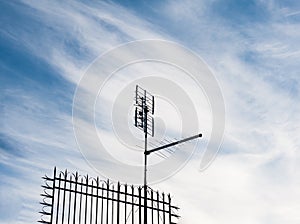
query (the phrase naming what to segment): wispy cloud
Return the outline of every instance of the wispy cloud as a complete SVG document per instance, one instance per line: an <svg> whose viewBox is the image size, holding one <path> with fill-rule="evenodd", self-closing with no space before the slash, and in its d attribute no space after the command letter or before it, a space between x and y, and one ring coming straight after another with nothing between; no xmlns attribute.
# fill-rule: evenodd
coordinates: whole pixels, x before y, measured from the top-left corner
<svg viewBox="0 0 300 224"><path fill-rule="evenodd" d="M297 179L299 174L295 171L300 158L295 155L300 146L297 136L299 129L299 94L298 57L299 32L297 28L300 23L284 20L282 11L279 6L275 3L266 7L271 18L259 22L247 23L237 28L239 20L233 24L228 20L220 20L220 17L213 17L218 12L208 13L216 9L207 4L205 16L192 7L193 2L187 7L194 12L180 18L180 23L184 28L175 28L183 30L189 27L189 32L183 32L179 38L183 40L190 39L189 44L206 59L214 71L222 86L225 99L227 120L224 142L220 155L212 167L197 177L191 174L190 178L185 178L184 185L199 187L197 201L189 201L188 210L195 210L194 215L183 223L193 223L201 217L209 223L217 223L221 222L236 223L240 222L259 223L277 222L277 220L293 223L297 223L300 217L295 214L298 208L297 203L300 199L295 186L299 186ZM166 11L171 22L179 19L173 9L184 3L166 5ZM212 170L216 170L215 184L205 177L210 177ZM183 192L176 194L186 198L194 197ZM286 192L279 198L275 197L279 192ZM195 209L194 204L204 207ZM193 13L197 15L192 18L189 18ZM265 2L260 2L261 6L265 6ZM287 203L280 204L281 199ZM214 204L210 205L212 197ZM203 213L197 215L198 210ZM207 190L202 188L207 185ZM224 212L224 216L220 213Z"/></svg>
<svg viewBox="0 0 300 224"><path fill-rule="evenodd" d="M6 33L12 34L33 54L41 58L58 69L61 75L72 82L77 83L83 72L96 56L113 47L124 42L138 39L149 38L162 38L161 31L150 24L140 19L123 8L113 3L101 2L85 4L79 1L73 2L69 4L60 3L56 1L41 1L37 2L33 1L23 1L24 4L10 3L20 11L17 12L26 17L30 26L26 27L21 26L17 28L8 24L6 28Z"/></svg>
<svg viewBox="0 0 300 224"><path fill-rule="evenodd" d="M159 7L147 16L156 16L154 25L140 15L115 3L102 1L89 3L77 1L66 3L55 1L28 1L3 3L6 10L1 31L1 38L12 46L11 52L23 53L33 60L43 65L35 70L40 76L31 74L32 67L28 68L19 61L12 65L5 61L1 63L1 73L10 71L11 77L0 78L6 83L1 95L1 140L1 178L0 223L31 223L37 219L40 177L43 172L49 172L55 163L61 169L68 167L97 175L82 159L82 154L77 150L71 122L72 99L75 87L88 65L99 55L119 44L138 39L160 38L179 41L203 57L214 72L222 88L226 105L227 122L224 143L220 154L213 165L202 174L197 171L200 151L185 168L172 178L155 186L172 192L182 211L182 223L218 223L222 222L229 223L298 223L300 218L298 214L300 197L299 192L299 169L300 159L297 151L300 147L298 135L300 127L299 87L299 23L297 19L299 8L274 1L248 1L255 4L245 7L247 14L240 23L234 19L237 14L235 10L243 10L242 6L235 8L230 19L230 12L223 9L225 2L215 1L208 3L190 0L156 3ZM251 21L252 7L262 8L267 16L257 17ZM52 86L48 84L54 79L58 80ZM50 67L42 69L45 64ZM108 103L114 99L107 98Z"/></svg>

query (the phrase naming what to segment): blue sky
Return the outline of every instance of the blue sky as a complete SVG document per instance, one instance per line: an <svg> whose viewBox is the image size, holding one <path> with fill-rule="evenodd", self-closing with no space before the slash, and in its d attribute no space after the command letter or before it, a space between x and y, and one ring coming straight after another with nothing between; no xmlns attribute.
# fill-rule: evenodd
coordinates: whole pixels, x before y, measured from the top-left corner
<svg viewBox="0 0 300 224"><path fill-rule="evenodd" d="M31 223L39 220L41 175L52 173L53 168L76 170L93 175L98 175L87 163L78 149L72 128L72 107L73 97L77 84L89 65L100 55L118 45L131 41L143 39L161 39L176 42L190 49L201 57L213 72L221 87L226 107L226 127L220 153L212 165L202 173L198 171L201 149L182 170L172 177L154 186L174 194L177 204L181 207L182 223L270 223L299 223L300 197L299 153L300 143L300 78L299 74L300 38L300 5L297 1L261 0L246 1L228 0L198 1L194 0L174 1L94 1L46 1L20 0L20 1L0 1L0 56L1 117L0 140L0 223ZM190 186L188 193L185 186Z"/></svg>

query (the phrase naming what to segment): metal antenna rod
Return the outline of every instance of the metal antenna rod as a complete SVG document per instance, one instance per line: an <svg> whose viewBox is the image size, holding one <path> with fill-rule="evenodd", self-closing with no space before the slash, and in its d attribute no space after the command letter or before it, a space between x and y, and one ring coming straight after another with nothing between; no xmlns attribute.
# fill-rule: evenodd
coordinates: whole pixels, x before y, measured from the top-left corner
<svg viewBox="0 0 300 224"><path fill-rule="evenodd" d="M147 131L148 125L147 121L148 115L148 109L146 101L146 90L144 90L144 109L144 125L145 141L144 158L144 224L147 224Z"/></svg>

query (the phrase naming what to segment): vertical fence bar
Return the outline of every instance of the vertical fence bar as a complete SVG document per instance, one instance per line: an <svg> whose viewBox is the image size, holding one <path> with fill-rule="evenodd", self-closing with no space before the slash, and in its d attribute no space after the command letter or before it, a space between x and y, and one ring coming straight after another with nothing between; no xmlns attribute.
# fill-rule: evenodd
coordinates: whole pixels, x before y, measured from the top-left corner
<svg viewBox="0 0 300 224"><path fill-rule="evenodd" d="M86 179L86 193L85 208L85 220L84 224L87 224L87 210L88 196L88 181L89 179L87 174Z"/></svg>
<svg viewBox="0 0 300 224"><path fill-rule="evenodd" d="M102 196L101 201L101 224L103 224L103 214L104 200L104 183L102 183L101 196Z"/></svg>
<svg viewBox="0 0 300 224"><path fill-rule="evenodd" d="M165 193L162 193L163 201L162 199L163 203L163 224L165 224L166 217L165 216L165 212L166 214L165 209Z"/></svg>
<svg viewBox="0 0 300 224"><path fill-rule="evenodd" d="M97 184L96 199L96 211L95 224L98 224L98 209L99 195L99 177L97 177Z"/></svg>
<svg viewBox="0 0 300 224"><path fill-rule="evenodd" d="M66 184L67 174L67 170L65 170L64 181L63 196L63 200L62 215L62 222L61 223L63 224L64 222L64 217L65 203L65 198Z"/></svg>
<svg viewBox="0 0 300 224"><path fill-rule="evenodd" d="M81 177L81 182L80 186L81 184L80 189L80 202L79 207L80 205L79 210L79 224L81 224L81 220L82 210L82 202L83 188L83 177Z"/></svg>
<svg viewBox="0 0 300 224"><path fill-rule="evenodd" d="M141 196L141 187L138 187L138 191L139 203L139 224L142 224L142 210L141 199L142 201Z"/></svg>
<svg viewBox="0 0 300 224"><path fill-rule="evenodd" d="M54 174L53 172L54 177L53 178L52 193L52 197L51 202L52 200L51 212L50 212L51 214L50 219L50 223L52 224L53 216L54 211L53 211L55 196L55 189L56 173L56 166L54 169Z"/></svg>
<svg viewBox="0 0 300 224"><path fill-rule="evenodd" d="M69 199L68 214L68 224L70 224L70 220L71 210L71 202L72 190L71 192L72 186L72 174L70 174L69 190Z"/></svg>
<svg viewBox="0 0 300 224"><path fill-rule="evenodd" d="M112 185L112 192L111 190L112 194L111 202L112 206L112 211L111 216L112 220L112 224L115 222L113 222L114 218L114 185Z"/></svg>
<svg viewBox="0 0 300 224"><path fill-rule="evenodd" d="M93 215L92 217L93 207L93 199L94 185L94 181L92 178L91 185L91 191L90 202L91 200L90 207L90 224L92 224L92 219Z"/></svg>
<svg viewBox="0 0 300 224"><path fill-rule="evenodd" d="M169 201L168 199L169 213L169 223L171 224L172 223L171 219L172 219L171 203L171 196L172 195L168 194L168 197Z"/></svg>
<svg viewBox="0 0 300 224"><path fill-rule="evenodd" d="M133 185L131 186L132 190L132 224L134 224L134 186Z"/></svg>
<svg viewBox="0 0 300 224"><path fill-rule="evenodd" d="M151 217L152 223L153 224L154 224L154 203L153 194L153 190L151 190L151 208L152 206L151 211L152 219Z"/></svg>
<svg viewBox="0 0 300 224"><path fill-rule="evenodd" d="M106 224L108 224L109 220L108 222L109 218L108 220L109 210L109 199L108 201L109 195L109 180L107 180L107 206L106 210L107 208L106 213Z"/></svg>
<svg viewBox="0 0 300 224"><path fill-rule="evenodd" d="M76 221L76 204L77 200L76 199L77 191L78 177L78 172L76 172L75 175L75 186L74 201L74 205L73 210L74 208L73 219L73 224L76 224L75 219Z"/></svg>
<svg viewBox="0 0 300 224"><path fill-rule="evenodd" d="M159 193L157 190L157 224L161 223L160 222L160 218L159 207Z"/></svg>
<svg viewBox="0 0 300 224"><path fill-rule="evenodd" d="M59 177L58 188L58 192L57 203L56 218L56 224L58 224L58 220L59 216L58 217L59 212L60 198L60 193L61 189L60 191L61 177L61 173L59 173L58 179Z"/></svg>
<svg viewBox="0 0 300 224"><path fill-rule="evenodd" d="M120 184L118 181L117 188L117 224L120 224Z"/></svg>
<svg viewBox="0 0 300 224"><path fill-rule="evenodd" d="M124 220L124 224L126 224L127 218L127 193L128 195L127 188L127 183L125 186L125 191L124 189L125 194L124 203L124 211L125 209L124 213L125 211Z"/></svg>

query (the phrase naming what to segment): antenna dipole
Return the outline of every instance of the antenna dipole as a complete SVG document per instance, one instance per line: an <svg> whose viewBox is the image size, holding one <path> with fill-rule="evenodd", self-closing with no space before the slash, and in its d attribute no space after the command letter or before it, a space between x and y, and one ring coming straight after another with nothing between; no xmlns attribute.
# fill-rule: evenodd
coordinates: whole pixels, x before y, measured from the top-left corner
<svg viewBox="0 0 300 224"><path fill-rule="evenodd" d="M147 186L147 155L147 139L149 134L152 137L154 137L154 120L152 116L153 114L154 116L154 96L152 95L144 89L137 85L136 84L135 95L135 116L134 118L135 122L135 126L140 129L144 132L145 145L144 146L144 155L145 153L144 160L144 186Z"/></svg>

